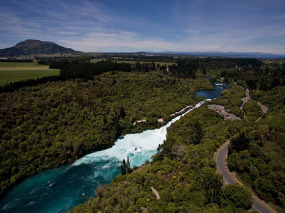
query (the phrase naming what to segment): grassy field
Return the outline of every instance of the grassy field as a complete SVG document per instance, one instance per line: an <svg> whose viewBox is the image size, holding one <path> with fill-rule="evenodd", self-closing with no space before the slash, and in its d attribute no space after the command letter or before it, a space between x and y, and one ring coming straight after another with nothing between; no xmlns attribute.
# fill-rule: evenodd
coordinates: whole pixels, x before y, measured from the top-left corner
<svg viewBox="0 0 285 213"><path fill-rule="evenodd" d="M49 66L45 65L40 65L36 63L12 62L0 62L0 85L3 85L7 83L12 82L28 79L34 79L44 77L44 76L59 75L59 70L57 69L50 69Z"/></svg>
<svg viewBox="0 0 285 213"><path fill-rule="evenodd" d="M113 60L114 62L121 63L128 63L133 64L137 63L137 61L133 61L129 60L131 61L125 60ZM160 64L160 66L165 65L169 66L175 64L175 62L154 62L157 67L157 64ZM140 63L151 63L153 62L140 61Z"/></svg>
<svg viewBox="0 0 285 213"><path fill-rule="evenodd" d="M112 62L123 63L135 64L138 61L132 60L127 60L129 59L124 60L116 59L111 59ZM162 65L160 66L165 65L169 66L175 64L175 62L154 62L157 67L157 63L158 64ZM110 58L98 58L94 59L91 59L90 62L95 63L96 63L102 60L107 60ZM151 62L140 60L140 63L153 63Z"/></svg>
<svg viewBox="0 0 285 213"><path fill-rule="evenodd" d="M108 60L108 58L98 58L94 59L91 59L90 62L92 63L96 63L103 60Z"/></svg>

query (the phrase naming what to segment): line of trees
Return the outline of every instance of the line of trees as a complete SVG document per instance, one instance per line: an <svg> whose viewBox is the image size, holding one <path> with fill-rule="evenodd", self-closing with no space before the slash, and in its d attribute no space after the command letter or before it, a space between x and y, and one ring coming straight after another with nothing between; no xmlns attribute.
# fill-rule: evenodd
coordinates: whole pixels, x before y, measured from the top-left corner
<svg viewBox="0 0 285 213"><path fill-rule="evenodd" d="M244 59L222 58L192 58L190 59L182 59L177 61L177 64L175 64L169 67L169 71L175 76L185 78L196 78L196 74L198 70L202 71L202 75L206 75L207 71L207 70L220 69L228 69L237 68L243 70L247 70L251 69L256 70L260 69L262 62L256 59ZM228 78L230 74L227 72L221 73ZM236 75L236 72L233 73Z"/></svg>
<svg viewBox="0 0 285 213"><path fill-rule="evenodd" d="M51 57L37 57L38 64L47 65L48 65L53 69L60 69L69 64L74 63L86 63L91 61L92 57L88 57L84 56L86 57Z"/></svg>
<svg viewBox="0 0 285 213"><path fill-rule="evenodd" d="M276 64L268 64L261 67L259 66L252 66L246 65L242 67L238 67L237 66L238 70L227 71L223 71L221 74L222 77L227 78L231 78L238 82L245 82L247 87L248 87L252 90L258 89L263 91L267 91L279 86L284 86L285 84L285 69L284 65Z"/></svg>
<svg viewBox="0 0 285 213"><path fill-rule="evenodd" d="M130 64L124 63L116 63L108 61L102 61L95 63L82 63L78 61L73 61L62 60L50 62L52 68L60 68L60 76L49 76L41 78L33 79L29 79L15 82L11 82L4 85L5 86L0 86L0 93L6 92L10 92L24 87L31 86L35 86L39 84L54 81L60 81L78 78L85 79L93 79L93 76L99 75L105 72L112 71L119 71L130 72L132 69Z"/></svg>
<svg viewBox="0 0 285 213"><path fill-rule="evenodd" d="M11 82L6 84L2 86L0 86L0 93L9 92L11 92L15 90L18 90L24 87L31 86L36 86L39 84L55 81L65 80L66 79L60 76L46 76L48 77L44 77L35 79L29 79L15 82Z"/></svg>
<svg viewBox="0 0 285 213"><path fill-rule="evenodd" d="M134 71L138 71L147 72L152 70L156 70L156 66L154 62L150 63L141 63L138 61L133 65L132 66L132 70Z"/></svg>
<svg viewBox="0 0 285 213"><path fill-rule="evenodd" d="M17 59L9 58L7 59L0 59L0 62L20 62L23 63L21 62L25 63L23 62L28 63L33 62L33 60L29 59Z"/></svg>
<svg viewBox="0 0 285 213"><path fill-rule="evenodd" d="M119 63L108 61L99 61L101 62L93 63L72 63L65 66L60 70L60 76L61 76L68 79L78 78L89 79L93 79L93 76L99 75L105 72L112 71L119 71L130 72L131 70L131 65L126 63Z"/></svg>
<svg viewBox="0 0 285 213"><path fill-rule="evenodd" d="M169 70L172 74L173 75L177 77L187 78L191 78L195 79L196 77L196 72L198 68L198 66L194 63L188 60L179 60L178 62L177 60L177 65L175 64L170 66L169 69Z"/></svg>

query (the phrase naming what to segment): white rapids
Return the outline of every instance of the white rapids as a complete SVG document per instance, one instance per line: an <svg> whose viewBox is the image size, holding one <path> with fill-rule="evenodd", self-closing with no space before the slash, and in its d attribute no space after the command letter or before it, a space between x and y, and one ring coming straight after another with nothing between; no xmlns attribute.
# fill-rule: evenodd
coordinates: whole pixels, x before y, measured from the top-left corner
<svg viewBox="0 0 285 213"><path fill-rule="evenodd" d="M148 130L141 133L131 134L127 134L127 135L116 140L114 146L108 149L100 151L95 152L87 155L77 160L72 164L75 166L82 164L89 164L102 159L115 158L121 161L129 156L131 167L135 166L139 166L143 164L147 160L151 161L151 156L155 154L157 149L159 145L163 143L166 138L167 128L173 123L180 119L180 118L194 109L199 107L207 100L204 100L195 105L197 106L190 109L181 115L173 119L164 126L158 129Z"/></svg>

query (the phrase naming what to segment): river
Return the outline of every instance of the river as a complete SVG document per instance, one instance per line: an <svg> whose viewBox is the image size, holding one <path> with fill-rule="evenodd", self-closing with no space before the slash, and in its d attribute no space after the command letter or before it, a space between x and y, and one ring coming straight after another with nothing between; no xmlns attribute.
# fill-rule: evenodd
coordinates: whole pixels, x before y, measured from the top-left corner
<svg viewBox="0 0 285 213"><path fill-rule="evenodd" d="M147 160L151 161L151 156L156 153L158 145L163 143L166 138L167 128L176 121L193 109L190 109L182 115L173 119L164 126L158 129L151 130L147 130L141 133L133 134L128 134L123 137L118 138L115 142L114 146L108 149L89 154L79 159L72 164L53 169L47 170L27 179L13 188L2 200L0 204L0 212L7 213L22 213L26 212L33 213L55 213L66 212L73 207L86 201L86 197L94 196L94 191L98 184L106 184L111 182L120 172L120 166L123 159L129 157L132 166L140 166ZM221 96L221 91L230 87L225 84L216 82L216 87L212 90L202 90L197 92L196 96L211 99L217 98ZM206 100L197 104L194 108L200 107Z"/></svg>

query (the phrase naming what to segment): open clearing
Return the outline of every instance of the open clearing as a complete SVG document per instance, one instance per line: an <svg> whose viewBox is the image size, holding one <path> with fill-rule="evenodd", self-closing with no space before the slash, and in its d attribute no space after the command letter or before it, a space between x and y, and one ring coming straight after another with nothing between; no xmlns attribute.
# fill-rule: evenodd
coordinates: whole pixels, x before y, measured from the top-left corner
<svg viewBox="0 0 285 213"><path fill-rule="evenodd" d="M7 83L29 79L34 79L44 77L44 76L59 75L59 69L50 69L49 66L45 65L40 65L35 63L17 62L0 62L0 85L3 85Z"/></svg>
<svg viewBox="0 0 285 213"><path fill-rule="evenodd" d="M160 64L160 66L164 65L169 66L175 64L175 62L154 62L155 64L157 67L157 64ZM133 64L137 63L137 61L133 61L129 60L131 61L125 60L114 60L114 62L121 63L128 63ZM143 63L153 63L153 62L143 61L138 61L142 64Z"/></svg>
<svg viewBox="0 0 285 213"><path fill-rule="evenodd" d="M0 68L9 67L22 67L20 68L27 67L39 67L37 68L44 67L48 67L47 65L43 65L31 62L0 62Z"/></svg>

